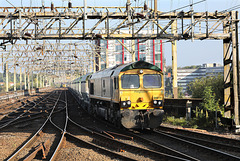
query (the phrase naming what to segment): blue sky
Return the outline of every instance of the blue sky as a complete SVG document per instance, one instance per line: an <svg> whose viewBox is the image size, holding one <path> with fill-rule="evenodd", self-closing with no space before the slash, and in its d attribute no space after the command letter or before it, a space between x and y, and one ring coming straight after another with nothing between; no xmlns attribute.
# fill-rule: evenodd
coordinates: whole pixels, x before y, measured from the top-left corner
<svg viewBox="0 0 240 161"><path fill-rule="evenodd" d="M198 40L190 41L181 40L177 42L178 64L179 67L194 65L200 65L204 63L218 63L223 64L223 49L222 40L206 40L202 41ZM213 12L217 10L220 11L229 8L233 6L240 5L240 0L207 0L201 3L194 6L194 12L204 12L206 11ZM158 0L158 10L163 11L169 11L189 4L193 0ZM87 6L125 6L126 0L87 0ZM41 6L43 0L7 0L15 6ZM166 65L171 65L172 54L171 53L171 43L164 43L164 52L166 60ZM49 6L52 1L56 6L67 6L68 1L56 0L45 0L45 6ZM74 7L75 6L83 6L83 0L71 0ZM131 0L133 6L143 5L144 0ZM3 7L12 6L5 0L0 0L0 6L5 6ZM183 10L187 11L190 9L187 7ZM151 0L148 2L151 7ZM195 0L192 2L196 2L201 0Z"/></svg>

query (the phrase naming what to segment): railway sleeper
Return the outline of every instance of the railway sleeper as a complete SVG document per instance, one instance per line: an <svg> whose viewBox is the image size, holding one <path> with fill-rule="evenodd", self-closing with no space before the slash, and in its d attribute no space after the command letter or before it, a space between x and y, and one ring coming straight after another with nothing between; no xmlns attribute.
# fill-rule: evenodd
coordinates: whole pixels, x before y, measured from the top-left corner
<svg viewBox="0 0 240 161"><path fill-rule="evenodd" d="M110 149L111 150L113 150L117 152L124 152L124 151L121 147L115 146L113 145L115 144L109 144L108 142L97 139L94 138L92 141L94 143L100 146L106 147Z"/></svg>

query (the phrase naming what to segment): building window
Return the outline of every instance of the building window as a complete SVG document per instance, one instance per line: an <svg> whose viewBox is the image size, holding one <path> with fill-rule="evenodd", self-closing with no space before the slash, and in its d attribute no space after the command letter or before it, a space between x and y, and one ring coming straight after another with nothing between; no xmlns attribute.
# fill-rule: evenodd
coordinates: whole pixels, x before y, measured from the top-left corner
<svg viewBox="0 0 240 161"><path fill-rule="evenodd" d="M145 54L140 54L140 55L139 58L140 56L139 60L147 61L146 60L146 54L144 53Z"/></svg>
<svg viewBox="0 0 240 161"><path fill-rule="evenodd" d="M107 40L100 40L100 46L104 48L107 48Z"/></svg>
<svg viewBox="0 0 240 161"><path fill-rule="evenodd" d="M127 61L127 54L124 54L124 61Z"/></svg>
<svg viewBox="0 0 240 161"><path fill-rule="evenodd" d="M156 66L160 68L160 63L155 63Z"/></svg>
<svg viewBox="0 0 240 161"><path fill-rule="evenodd" d="M116 61L122 62L122 53L118 53L116 54L115 55Z"/></svg>
<svg viewBox="0 0 240 161"><path fill-rule="evenodd" d="M153 53L153 40L151 40L150 43L150 53Z"/></svg>
<svg viewBox="0 0 240 161"><path fill-rule="evenodd" d="M155 54L155 59L156 61L160 61L160 54Z"/></svg>
<svg viewBox="0 0 240 161"><path fill-rule="evenodd" d="M138 61L138 54L135 54L135 61Z"/></svg>
<svg viewBox="0 0 240 161"><path fill-rule="evenodd" d="M160 45L161 44L157 43L155 45L155 50L156 52L160 52Z"/></svg>
<svg viewBox="0 0 240 161"><path fill-rule="evenodd" d="M122 51L122 45L116 45L115 47L115 51L120 52Z"/></svg>
<svg viewBox="0 0 240 161"><path fill-rule="evenodd" d="M138 44L139 40L136 39L135 42L135 55L139 54L138 53ZM136 60L137 60L137 59L136 58Z"/></svg>
<svg viewBox="0 0 240 161"><path fill-rule="evenodd" d="M106 58L106 54L105 53L101 53L101 57L104 61Z"/></svg>
<svg viewBox="0 0 240 161"><path fill-rule="evenodd" d="M146 45L144 44L140 44L139 48L140 52L145 52L146 50Z"/></svg>
<svg viewBox="0 0 240 161"><path fill-rule="evenodd" d="M101 69L105 69L106 68L106 64L101 64Z"/></svg>

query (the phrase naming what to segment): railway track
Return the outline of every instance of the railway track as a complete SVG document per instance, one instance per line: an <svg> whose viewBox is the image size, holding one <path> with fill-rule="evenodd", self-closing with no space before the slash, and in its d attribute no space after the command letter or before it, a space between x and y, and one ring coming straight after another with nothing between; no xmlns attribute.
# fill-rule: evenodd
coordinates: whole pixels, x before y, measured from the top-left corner
<svg viewBox="0 0 240 161"><path fill-rule="evenodd" d="M84 144L84 146L90 147L97 150L102 152L108 155L114 156L123 160L133 160L110 151L83 140L78 138L72 134L66 131L68 124L69 117L68 116L68 110L66 92L64 98L60 98L60 94L54 105L51 112L45 121L42 125L37 131L37 132L30 137L9 156L6 160L31 160L36 157L40 150L43 156L36 159L59 160L56 157L60 150L66 139L71 140L75 140L73 141L79 143ZM57 109L61 111L54 114Z"/></svg>
<svg viewBox="0 0 240 161"><path fill-rule="evenodd" d="M85 124L85 126L83 127L75 122L73 123L81 129L78 130L85 130L85 133L93 134L96 135L94 139L92 139L100 144L107 146L104 143L108 142L111 149L111 146L118 147L118 149L115 148L116 151L121 151L121 148L119 149L121 146L123 151L132 151L133 153L137 151L145 152L148 157L151 156L153 157L153 160L157 160L160 158L164 158L167 160L199 160L195 158L184 154L172 149L165 146L160 145L155 142L137 135L133 135L132 133L129 133L124 130L120 130L111 124L100 119L94 118L95 119L92 123L87 122L83 122L88 118L82 119L81 124ZM87 117L93 117L86 114L80 113L79 115ZM126 144L125 146L124 142L128 142L128 144L132 145L136 144L136 147L132 147ZM122 138L128 139L131 138L134 140L130 141L125 141ZM145 149L139 149L138 145L139 146L144 146ZM106 129L111 129L117 132L107 131ZM122 140L118 143L117 140ZM146 149L150 151L152 152L147 152ZM96 125L97 123L95 122L98 122L98 126ZM108 127L104 128L104 126ZM102 125L99 124L101 123Z"/></svg>
<svg viewBox="0 0 240 161"><path fill-rule="evenodd" d="M34 117L38 115L41 115L48 112L47 111L51 110L50 109L44 108L41 107L41 103L43 102L54 94L54 92L52 92L48 95L47 95L39 100L37 101L28 101L28 103L21 106L15 110L9 113L3 117L0 121L0 130L7 127L8 126L13 123L17 121L22 121L20 120L28 119Z"/></svg>
<svg viewBox="0 0 240 161"><path fill-rule="evenodd" d="M213 148L218 150L222 150L229 153L234 154L239 156L240 152L240 140L233 139L222 137L215 135L211 135L203 133L195 132L187 130L181 129L177 129L168 127L164 127L162 126L158 128L157 131L176 137L199 144Z"/></svg>
<svg viewBox="0 0 240 161"><path fill-rule="evenodd" d="M228 153L208 147L201 144L196 144L198 143L193 142L177 137L161 132L157 131L155 131L159 136L159 137L168 139L174 141L172 142L177 142L183 146L186 146L192 150L201 151L212 158L211 160L233 160L240 160L240 157L232 155Z"/></svg>
<svg viewBox="0 0 240 161"><path fill-rule="evenodd" d="M46 92L42 93L36 93L35 95L27 96L22 96L22 97L18 99L13 101L10 101L3 103L1 101L0 105L1 109L0 110L0 119L4 118L5 117L14 112L16 112L20 109L27 105L27 103L28 105L30 100L30 102L36 99L37 98L42 97L44 97L42 96L46 94ZM17 108L15 107L20 106Z"/></svg>
<svg viewBox="0 0 240 161"><path fill-rule="evenodd" d="M66 107L66 103L65 105L64 101L60 101L60 97L62 94L62 92L59 92L58 96L55 102L49 115L42 125L37 131L36 133L31 136L28 140L26 140L24 144L17 148L17 150L12 153L6 160L10 160L9 161L17 159L18 160L29 160L33 159L38 152L39 151L41 150L43 154L43 158L41 159L48 159L50 155L54 157L54 153L48 154L51 149L50 148L52 145L54 141L54 145L55 144L54 140L58 140L55 138L60 135L58 134L55 136L52 131L54 129L48 124L51 124L50 120L51 120L54 112L57 108L58 107ZM33 151L29 152L29 149L34 149Z"/></svg>
<svg viewBox="0 0 240 161"><path fill-rule="evenodd" d="M177 135L178 131L175 132L174 135L172 133L169 137L168 134L159 132L160 131L155 131L154 134L159 136L155 137L152 138L156 138L152 140L148 138L151 138L152 132L147 132L151 134L146 137L140 135L145 133L143 132L139 132L139 134L124 133L144 143L150 144L154 147L156 151L160 151L168 154L178 156L186 159L193 160L207 160L211 157L211 160L224 160L228 159L233 160L239 160L239 141L232 139L226 139L224 138L207 135L205 135L209 137L209 141L205 141L203 136L202 135L202 139L197 139L193 137L188 137L188 138L181 136ZM181 147L185 146L190 151L201 151L203 155L199 156L197 152L195 156L190 153L185 153L184 151L180 152L178 149L174 150L176 148L167 146L172 142L167 143L169 144L164 146L164 145L160 143L157 143L156 140L160 139L164 139L163 138L167 140L172 140L173 142L177 142ZM211 140L218 140L218 142L214 142ZM190 133L189 135L195 136L194 134ZM220 151L221 149L225 151ZM110 125L108 124L108 126L112 126ZM207 155L206 157L204 156Z"/></svg>
<svg viewBox="0 0 240 161"><path fill-rule="evenodd" d="M99 160L109 160L113 159L122 160L195 160L227 160L225 159L235 160L240 159L236 156L216 150L211 147L206 147L203 145L180 137L166 132L166 131L159 132L159 131L130 132L123 129L120 129L104 121L95 118L87 114L83 109L78 107L82 104L77 105L76 101L68 91L64 90L60 92L56 92L54 97L49 98L43 101L51 110L43 115L39 116L35 120L42 120L41 126L29 137L20 145L16 147L15 151L4 160L30 160L35 159L40 160L44 159L49 160L67 160L72 158L71 154L86 150L86 151L76 158L84 160L90 158L94 152L95 154L95 158L103 158ZM33 118L16 121L10 124L15 126L23 124L21 122L29 122ZM194 151L199 154L198 156L188 152L190 151ZM173 146L178 145L182 149L180 150ZM10 130L10 125L5 128ZM166 144L161 142L161 141L166 142Z"/></svg>
<svg viewBox="0 0 240 161"><path fill-rule="evenodd" d="M92 137L89 139L93 141L92 142L98 145L103 146L107 148L111 149L117 152L122 152L129 153L126 155L130 156L141 155L139 156L144 159L150 158L154 160L161 158L161 159L166 160L188 160L186 159L185 159L171 155L166 154L144 148L139 147L119 141L115 139L114 139L107 134L108 136L102 134L91 130L72 121L71 121L73 124L81 130L89 134L87 135ZM134 159L129 157L127 160L136 160ZM98 148L100 147L95 145L96 147L94 148ZM120 158L119 156L116 158ZM115 153L114 153L115 155L117 154ZM123 158L123 156L120 157Z"/></svg>

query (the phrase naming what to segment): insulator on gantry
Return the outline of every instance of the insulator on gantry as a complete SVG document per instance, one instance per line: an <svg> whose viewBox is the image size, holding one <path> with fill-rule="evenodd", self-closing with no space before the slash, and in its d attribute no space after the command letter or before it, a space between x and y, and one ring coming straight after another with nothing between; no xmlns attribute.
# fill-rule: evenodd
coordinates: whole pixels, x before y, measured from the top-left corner
<svg viewBox="0 0 240 161"><path fill-rule="evenodd" d="M72 8L72 4L70 0L68 3L68 8Z"/></svg>
<svg viewBox="0 0 240 161"><path fill-rule="evenodd" d="M52 1L51 3L51 11L55 10L54 9L54 5Z"/></svg>
<svg viewBox="0 0 240 161"><path fill-rule="evenodd" d="M148 8L146 3L144 3L144 10L146 11Z"/></svg>

